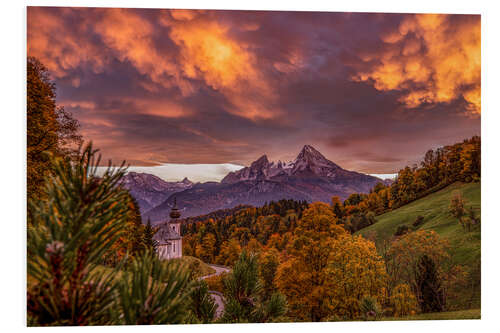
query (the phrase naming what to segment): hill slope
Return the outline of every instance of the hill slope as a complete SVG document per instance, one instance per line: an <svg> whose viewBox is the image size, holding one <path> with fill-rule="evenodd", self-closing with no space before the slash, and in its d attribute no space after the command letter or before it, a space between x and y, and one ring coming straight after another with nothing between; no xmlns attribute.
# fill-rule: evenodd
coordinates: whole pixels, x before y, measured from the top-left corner
<svg viewBox="0 0 500 333"><path fill-rule="evenodd" d="M470 232L465 232L455 219L447 212L453 192L457 190L461 192L466 202L467 207L472 205L480 217L481 193L481 183L461 183L457 182L439 191L390 212L381 215L376 218L376 223L357 232L365 237L374 238L378 247L385 240L389 240L394 234L398 226L405 224L412 228L412 224L419 215L424 217L424 223L415 229L422 230L433 230L450 242L452 259L455 264L463 265L469 270L472 279L480 283L481 236L480 228L476 228ZM480 306L480 290L478 288L463 300L461 307Z"/></svg>

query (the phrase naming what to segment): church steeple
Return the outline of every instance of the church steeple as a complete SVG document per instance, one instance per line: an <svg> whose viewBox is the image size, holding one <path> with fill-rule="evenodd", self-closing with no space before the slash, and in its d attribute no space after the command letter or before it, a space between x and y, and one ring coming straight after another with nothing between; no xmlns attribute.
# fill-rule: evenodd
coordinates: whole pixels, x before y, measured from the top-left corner
<svg viewBox="0 0 500 333"><path fill-rule="evenodd" d="M174 205L170 213L170 214L171 219L177 219L181 216L180 212L177 207L176 198L174 198Z"/></svg>

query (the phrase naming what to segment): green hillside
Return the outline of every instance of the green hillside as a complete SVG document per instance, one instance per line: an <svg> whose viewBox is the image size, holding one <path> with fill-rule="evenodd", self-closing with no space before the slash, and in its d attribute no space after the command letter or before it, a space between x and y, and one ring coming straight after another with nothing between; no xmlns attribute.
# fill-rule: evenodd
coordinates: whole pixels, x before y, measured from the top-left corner
<svg viewBox="0 0 500 333"><path fill-rule="evenodd" d="M422 230L426 229L433 230L449 241L451 248L451 254L453 263L462 265L467 268L472 280L476 282L477 288L471 288L469 295L464 295L460 308L480 307L480 282L481 232L478 226L470 232L465 232L454 217L447 212L453 192L459 190L466 201L466 207L472 206L480 217L481 193L481 183L455 183L443 189L395 210L381 215L376 218L376 223L357 232L365 237L374 238L378 248L386 240L391 239L399 225L408 225L411 230ZM416 228L411 225L420 216L424 217L423 224Z"/></svg>

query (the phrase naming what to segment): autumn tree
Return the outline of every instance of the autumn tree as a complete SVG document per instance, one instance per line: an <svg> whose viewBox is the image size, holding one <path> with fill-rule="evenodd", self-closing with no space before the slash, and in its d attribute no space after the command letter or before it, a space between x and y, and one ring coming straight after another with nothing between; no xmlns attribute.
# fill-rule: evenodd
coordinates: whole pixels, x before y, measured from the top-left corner
<svg viewBox="0 0 500 333"><path fill-rule="evenodd" d="M399 317L407 316L416 313L418 310L418 304L415 296L409 285L404 283L396 286L391 294L390 300L390 304L392 305L394 312L393 311L394 316Z"/></svg>
<svg viewBox="0 0 500 333"><path fill-rule="evenodd" d="M221 249L219 254L216 259L216 263L223 265L232 266L237 260L242 250L239 242L235 239L231 239L225 242L221 245Z"/></svg>
<svg viewBox="0 0 500 333"><path fill-rule="evenodd" d="M56 105L56 87L50 76L48 69L40 62L36 58L28 57L27 62L27 191L28 199L40 195L45 177L49 175L53 169L50 158L47 153L59 156L75 156L76 150L69 147L81 144L81 137L78 133L79 124L68 111Z"/></svg>
<svg viewBox="0 0 500 333"><path fill-rule="evenodd" d="M449 252L449 243L445 240L440 238L435 231L423 230L419 230L407 234L395 240L391 245L387 253L386 260L386 264L390 280L390 290L400 283L408 284L415 295L421 306L423 306L423 293L430 288L440 290L439 303L442 303L442 310L448 298L453 298L457 289L463 288L467 277L467 274L461 266L452 264ZM432 276L436 283L432 282L430 286L422 284L422 276ZM423 268L427 269L424 274ZM421 260L426 260L423 264Z"/></svg>
<svg viewBox="0 0 500 333"><path fill-rule="evenodd" d="M146 245L144 237L144 226L143 226L138 204L134 198L130 195L128 191L124 189L127 197L127 208L128 206L127 218L124 229L125 231L117 240L113 246L111 251L107 251L104 262L109 265L114 266L122 260L126 255L130 258L138 255L138 254L146 249Z"/></svg>
<svg viewBox="0 0 500 333"><path fill-rule="evenodd" d="M279 253L275 248L271 248L261 254L259 262L259 273L262 283L263 295L264 299L269 299L276 290L277 289L275 281L276 272L279 265Z"/></svg>
<svg viewBox="0 0 500 333"><path fill-rule="evenodd" d="M213 263L214 261L215 244L216 242L215 236L211 233L207 233L203 239L201 244L199 244L196 248L196 256L204 261L209 263Z"/></svg>
<svg viewBox="0 0 500 333"><path fill-rule="evenodd" d="M128 249L131 256L135 256L142 252L142 251L146 249L145 240L144 241L145 226L143 225L140 211L139 206L136 200L130 194L128 203L129 211L129 217L128 224L127 237L129 242Z"/></svg>
<svg viewBox="0 0 500 333"><path fill-rule="evenodd" d="M362 314L360 310L360 305L364 297L369 297L375 299L380 304L384 302L386 295L386 287L387 275L384 261L377 253L374 243L359 236L343 235L332 241L333 249L330 254L327 274L329 283L331 286L331 297L329 301L329 306L332 313L341 318L357 318Z"/></svg>
<svg viewBox="0 0 500 333"><path fill-rule="evenodd" d="M460 191L454 191L452 195L452 198L449 207L449 211L451 215L457 219L458 219L459 223L464 227L463 221L462 220L463 218L466 214L465 204L465 200L462 195Z"/></svg>
<svg viewBox="0 0 500 333"><path fill-rule="evenodd" d="M331 203L333 210L334 213L337 218L340 219L342 218L344 214L344 210L343 205L338 196L333 196L332 199L332 203Z"/></svg>
<svg viewBox="0 0 500 333"><path fill-rule="evenodd" d="M391 287L395 287L399 283L407 283L415 293L417 289L415 278L418 270L418 261L422 256L426 255L434 261L436 265L440 266L445 260L449 258L449 243L440 237L435 231L425 230L419 230L404 235L396 240L391 244L387 254L386 261L387 270L390 277Z"/></svg>
<svg viewBox="0 0 500 333"><path fill-rule="evenodd" d="M277 272L276 281L278 288L287 298L289 305L289 314L298 320L307 321L319 321L336 316L353 318L359 315L359 303L364 296L382 297L385 280L385 269L383 260L377 254L373 243L360 237L352 237L340 225L336 224L337 220L330 206L322 203L314 203L304 211L302 219L298 221L298 225L293 240L286 250L290 257L280 265Z"/></svg>

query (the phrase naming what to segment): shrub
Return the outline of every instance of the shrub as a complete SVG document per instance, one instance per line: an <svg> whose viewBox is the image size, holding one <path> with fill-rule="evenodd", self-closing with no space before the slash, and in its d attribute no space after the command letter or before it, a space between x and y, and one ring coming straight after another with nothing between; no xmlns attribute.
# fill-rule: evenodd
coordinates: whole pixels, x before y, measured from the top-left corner
<svg viewBox="0 0 500 333"><path fill-rule="evenodd" d="M413 227L418 227L424 223L424 217L419 215L420 216L417 216L416 220L412 223Z"/></svg>
<svg viewBox="0 0 500 333"><path fill-rule="evenodd" d="M399 225L397 228L395 234L394 232L394 236L401 236L409 232L409 227L406 225Z"/></svg>
<svg viewBox="0 0 500 333"><path fill-rule="evenodd" d="M360 311L362 316L364 320L376 320L380 318L382 314L382 312L379 304L378 303L376 298L368 296L369 297L363 297L360 303Z"/></svg>

